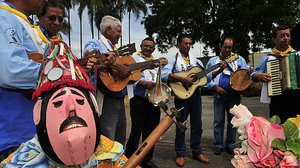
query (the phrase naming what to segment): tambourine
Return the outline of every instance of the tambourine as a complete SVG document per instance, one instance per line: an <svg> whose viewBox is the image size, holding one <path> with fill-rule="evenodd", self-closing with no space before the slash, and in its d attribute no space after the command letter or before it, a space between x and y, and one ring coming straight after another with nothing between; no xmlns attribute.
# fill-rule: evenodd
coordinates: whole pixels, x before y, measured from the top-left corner
<svg viewBox="0 0 300 168"><path fill-rule="evenodd" d="M162 83L160 83L162 84L158 86L153 88L154 89L148 90L146 96L147 94L148 99L154 106L158 106L158 103L162 101L162 102L166 103L169 102L169 99L171 95L171 88L169 88L166 84Z"/></svg>

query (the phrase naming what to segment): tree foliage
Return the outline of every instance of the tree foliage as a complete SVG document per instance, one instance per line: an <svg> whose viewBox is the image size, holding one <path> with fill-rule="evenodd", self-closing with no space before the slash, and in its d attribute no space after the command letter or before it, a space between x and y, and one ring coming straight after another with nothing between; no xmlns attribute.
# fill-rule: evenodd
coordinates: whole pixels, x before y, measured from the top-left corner
<svg viewBox="0 0 300 168"><path fill-rule="evenodd" d="M147 14L147 11L148 9L144 1L142 0L124 0L123 2L123 6L124 10L125 10L129 13L133 12L132 13L136 16L134 17L139 18L142 13L145 15Z"/></svg>
<svg viewBox="0 0 300 168"><path fill-rule="evenodd" d="M237 53L246 57L247 60L250 51L258 51L263 48L267 48L272 46L270 34L271 30L274 25L283 24L293 27L298 21L300 15L299 10L300 1L296 0L209 0L163 0L159 1L155 0L149 0L146 2L151 3L150 8L152 15L144 17L143 21L147 34L151 36L154 35L157 37L157 41L158 47L161 52L165 52L170 48L175 45L176 37L183 32L190 33L194 41L197 42L201 41L208 47L212 48L216 53L220 52L219 44L222 37L227 36L233 37L235 41L234 48Z"/></svg>
<svg viewBox="0 0 300 168"><path fill-rule="evenodd" d="M95 20L97 28L99 29L99 26L102 18L106 15L110 15L115 17L121 19L120 10L117 6L115 0L114 1L110 0L97 0L98 2L94 4L95 6Z"/></svg>

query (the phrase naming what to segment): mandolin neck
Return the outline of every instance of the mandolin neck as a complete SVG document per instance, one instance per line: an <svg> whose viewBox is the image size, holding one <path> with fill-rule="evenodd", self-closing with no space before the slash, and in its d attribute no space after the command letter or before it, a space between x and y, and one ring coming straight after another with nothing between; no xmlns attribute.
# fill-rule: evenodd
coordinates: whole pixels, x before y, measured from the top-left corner
<svg viewBox="0 0 300 168"><path fill-rule="evenodd" d="M99 53L95 53L91 55L87 56L83 58L77 59L77 62L81 65L83 66L86 65L89 59L89 58L93 57L97 59L103 58L104 60L107 57L108 53L103 53L97 52ZM125 50L126 51L119 50L115 50L113 51L109 51L115 53L115 55L119 57L122 56L130 54L134 53L133 52ZM133 50L131 51L136 51L134 50Z"/></svg>

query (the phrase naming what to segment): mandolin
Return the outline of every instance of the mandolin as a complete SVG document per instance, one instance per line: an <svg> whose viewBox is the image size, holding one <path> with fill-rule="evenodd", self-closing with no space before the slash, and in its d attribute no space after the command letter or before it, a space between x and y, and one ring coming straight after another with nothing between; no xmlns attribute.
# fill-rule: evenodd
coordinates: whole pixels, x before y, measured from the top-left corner
<svg viewBox="0 0 300 168"><path fill-rule="evenodd" d="M99 76L102 82L108 90L115 92L118 92L125 88L129 81L138 81L141 77L141 70L146 69L152 69L161 65L166 65L168 62L166 58L164 57L159 58L159 59L147 61L136 63L132 56L125 56L124 57L120 57L116 59L116 63L118 63L128 65L131 73L127 78L123 79L120 78L112 75L109 71L97 71L99 72Z"/></svg>

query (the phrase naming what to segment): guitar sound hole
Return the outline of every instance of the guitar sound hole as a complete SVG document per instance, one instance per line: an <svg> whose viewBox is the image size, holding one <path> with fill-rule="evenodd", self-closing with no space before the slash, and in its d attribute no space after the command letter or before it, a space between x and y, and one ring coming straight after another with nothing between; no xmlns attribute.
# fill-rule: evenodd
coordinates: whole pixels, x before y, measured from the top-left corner
<svg viewBox="0 0 300 168"><path fill-rule="evenodd" d="M188 77L192 78L194 83L198 80L197 79L195 75L196 74L192 74Z"/></svg>

